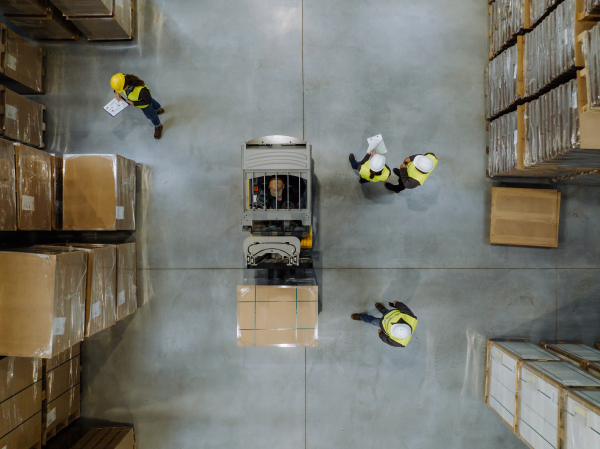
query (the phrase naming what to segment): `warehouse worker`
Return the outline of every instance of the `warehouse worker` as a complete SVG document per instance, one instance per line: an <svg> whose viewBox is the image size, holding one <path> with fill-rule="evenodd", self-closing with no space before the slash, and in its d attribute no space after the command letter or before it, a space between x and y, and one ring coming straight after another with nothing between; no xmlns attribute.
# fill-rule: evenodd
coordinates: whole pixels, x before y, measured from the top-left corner
<svg viewBox="0 0 600 449"><path fill-rule="evenodd" d="M154 139L161 139L163 127L158 116L165 111L158 102L152 98L150 90L143 81L136 76L128 74L116 73L111 80L111 85L114 90L115 99L121 102L121 92L125 91L127 99L127 103L142 109L146 117L155 125Z"/></svg>
<svg viewBox="0 0 600 449"><path fill-rule="evenodd" d="M385 157L373 151L368 152L360 163L356 161L354 154L349 154L349 160L353 169L359 170L360 177L359 182L360 183L386 181L389 177L391 173L390 169L385 163Z"/></svg>
<svg viewBox="0 0 600 449"><path fill-rule="evenodd" d="M396 301L388 304L393 308L392 310L386 309L384 305L380 303L375 303L376 308L383 314L383 318L377 318L366 313L356 313L351 315L352 320L359 320L380 327L378 331L381 340L391 346L398 347L405 347L410 341L417 325L417 318L407 306L401 302Z"/></svg>
<svg viewBox="0 0 600 449"><path fill-rule="evenodd" d="M414 155L406 158L400 168L394 168L393 171L399 178L399 184L396 185L386 182L385 187L390 190L398 193L405 189L412 189L417 187L423 185L431 173L437 165L438 160L433 153L427 153L424 155Z"/></svg>

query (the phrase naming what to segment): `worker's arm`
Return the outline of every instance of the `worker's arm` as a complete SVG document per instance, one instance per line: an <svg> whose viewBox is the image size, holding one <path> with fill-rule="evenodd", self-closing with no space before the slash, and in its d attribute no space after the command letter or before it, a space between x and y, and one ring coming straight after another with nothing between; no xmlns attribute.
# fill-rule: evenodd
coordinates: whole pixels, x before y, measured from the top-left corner
<svg viewBox="0 0 600 449"><path fill-rule="evenodd" d="M357 170L361 171L360 170L362 165L368 161L370 159L371 155L372 154L367 153L364 157L360 162L357 168Z"/></svg>
<svg viewBox="0 0 600 449"><path fill-rule="evenodd" d="M135 106L146 106L151 104L152 102L152 98L150 93L148 89L147 88L143 88L140 92L139 97L139 101L130 102L130 104L132 104Z"/></svg>
<svg viewBox="0 0 600 449"><path fill-rule="evenodd" d="M419 181L415 179L408 176L407 168L405 167L401 167L400 170L400 178L406 189L412 189L417 187L421 185Z"/></svg>
<svg viewBox="0 0 600 449"><path fill-rule="evenodd" d="M417 318L414 314L410 309L410 308L403 303L399 301L395 301L394 303L390 302L389 305L393 308L395 308L401 312L410 316L411 316L416 319Z"/></svg>
<svg viewBox="0 0 600 449"><path fill-rule="evenodd" d="M380 330L379 334L379 338L385 343L391 346L396 347L405 347L405 346L393 340L384 332Z"/></svg>

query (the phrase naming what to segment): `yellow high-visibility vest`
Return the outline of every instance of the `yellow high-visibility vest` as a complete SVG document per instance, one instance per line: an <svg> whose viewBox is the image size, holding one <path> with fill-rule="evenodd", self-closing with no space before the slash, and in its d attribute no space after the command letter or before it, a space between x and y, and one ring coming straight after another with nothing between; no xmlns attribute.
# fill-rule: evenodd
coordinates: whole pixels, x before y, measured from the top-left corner
<svg viewBox="0 0 600 449"><path fill-rule="evenodd" d="M416 328L417 324L417 319L409 315L403 313L396 309L386 314L382 319L382 326L385 333L393 340L405 346L409 343ZM408 338L404 339L399 339L395 337L391 334L391 329L392 325L397 324L400 320L404 320L412 329L412 333Z"/></svg>
<svg viewBox="0 0 600 449"><path fill-rule="evenodd" d="M138 86L133 89L127 96L128 100L134 102L139 101L139 97L141 89L147 88L150 93L151 93L150 89L145 86ZM146 105L142 106L135 106L142 109L147 107L150 105Z"/></svg>
<svg viewBox="0 0 600 449"><path fill-rule="evenodd" d="M409 177L415 179L420 182L422 186L429 176L433 171L437 165L438 160L434 155L428 154L429 155L424 155L433 161L434 165L433 169L428 173L422 173L417 169L412 161L408 164L407 168L407 172Z"/></svg>
<svg viewBox="0 0 600 449"><path fill-rule="evenodd" d="M371 180L370 175L371 175L370 170L370 160L362 164L359 174L362 178L366 179L371 182L387 181L390 175L390 171L385 165L382 171L381 175L375 175Z"/></svg>

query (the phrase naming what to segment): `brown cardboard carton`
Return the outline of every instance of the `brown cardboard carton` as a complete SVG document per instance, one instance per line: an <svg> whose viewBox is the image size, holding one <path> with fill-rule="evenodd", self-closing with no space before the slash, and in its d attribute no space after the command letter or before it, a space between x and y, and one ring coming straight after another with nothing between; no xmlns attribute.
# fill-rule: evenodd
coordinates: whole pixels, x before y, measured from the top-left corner
<svg viewBox="0 0 600 449"><path fill-rule="evenodd" d="M134 436L132 428L93 428L71 449L134 449Z"/></svg>
<svg viewBox="0 0 600 449"><path fill-rule="evenodd" d="M44 405L42 418L43 422L42 426L45 436L58 426L61 428L65 427L76 418L79 417L80 405L80 383L73 387L52 401Z"/></svg>
<svg viewBox="0 0 600 449"><path fill-rule="evenodd" d="M33 384L42 379L42 360L37 358L11 357L0 357L0 403L4 401Z"/></svg>
<svg viewBox="0 0 600 449"><path fill-rule="evenodd" d="M63 166L63 230L135 230L135 193L136 181L135 162L114 154L112 155L64 155Z"/></svg>
<svg viewBox="0 0 600 449"><path fill-rule="evenodd" d="M48 3L47 0L0 0L0 12L4 14L19 14L28 15L45 14L48 7Z"/></svg>
<svg viewBox="0 0 600 449"><path fill-rule="evenodd" d="M52 207L51 168L51 158L49 154L43 151L20 144L15 144L16 164L17 223L19 230L51 230Z"/></svg>
<svg viewBox="0 0 600 449"><path fill-rule="evenodd" d="M56 8L49 6L47 10L41 15L23 15L5 14L4 17L12 22L25 32L35 39L54 40L73 40L78 39L79 33L76 27L64 18L62 13Z"/></svg>
<svg viewBox="0 0 600 449"><path fill-rule="evenodd" d="M137 261L136 242L117 245L117 321L135 312L138 308L137 293Z"/></svg>
<svg viewBox="0 0 600 449"><path fill-rule="evenodd" d="M28 419L37 413L42 410L42 381L38 382L28 387L0 404L0 435L5 435L15 429Z"/></svg>
<svg viewBox="0 0 600 449"><path fill-rule="evenodd" d="M45 126L44 121L44 114L45 106L23 96L4 87L0 86L0 95L4 109L3 118L0 131L2 135L9 139L21 142L34 147L41 148L45 148L44 137Z"/></svg>
<svg viewBox="0 0 600 449"><path fill-rule="evenodd" d="M77 343L58 354L50 359L46 360L45 363L46 371L50 371L75 357L80 354L80 349L81 343Z"/></svg>
<svg viewBox="0 0 600 449"><path fill-rule="evenodd" d="M51 154L51 164L52 186L52 230L62 230L63 210L63 181L62 177L63 165L63 159L61 155L55 154Z"/></svg>
<svg viewBox="0 0 600 449"><path fill-rule="evenodd" d="M318 286L310 286L241 285L238 289L238 346L269 346L292 347L318 347Z"/></svg>
<svg viewBox="0 0 600 449"><path fill-rule="evenodd" d="M66 349L83 340L85 316L85 299L87 264L87 255L81 251L64 252L60 249L24 248L17 251L0 251L0 354L13 356L51 358Z"/></svg>
<svg viewBox="0 0 600 449"><path fill-rule="evenodd" d="M5 86L15 92L25 94L44 94L43 81L46 72L43 68L43 58L45 54L42 49L34 45L10 30L8 30L5 24L0 24L0 30L4 47L0 52L0 82Z"/></svg>
<svg viewBox="0 0 600 449"><path fill-rule="evenodd" d="M14 144L8 140L0 139L0 231L17 231L16 202L15 159Z"/></svg>
<svg viewBox="0 0 600 449"><path fill-rule="evenodd" d="M33 448L38 443L41 441L42 417L41 409L39 412L24 422L18 427L0 439L0 448L13 449Z"/></svg>
<svg viewBox="0 0 600 449"><path fill-rule="evenodd" d="M90 40L125 40L132 39L133 35L133 4L132 0L113 0L113 14L105 16L93 16L85 17L68 15L67 19L71 21Z"/></svg>
<svg viewBox="0 0 600 449"><path fill-rule="evenodd" d="M56 398L72 388L80 382L80 367L81 363L79 354L73 358L50 371L46 371L46 395L45 402L53 402Z"/></svg>
<svg viewBox="0 0 600 449"><path fill-rule="evenodd" d="M113 12L113 0L56 0L52 3L59 9L60 9L65 16L102 16L111 15Z"/></svg>

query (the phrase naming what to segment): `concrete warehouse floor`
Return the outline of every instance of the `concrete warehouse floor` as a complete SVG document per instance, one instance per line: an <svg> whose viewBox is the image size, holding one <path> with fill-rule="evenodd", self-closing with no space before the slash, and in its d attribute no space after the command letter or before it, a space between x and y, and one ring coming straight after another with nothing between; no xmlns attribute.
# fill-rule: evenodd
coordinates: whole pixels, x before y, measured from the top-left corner
<svg viewBox="0 0 600 449"><path fill-rule="evenodd" d="M600 342L598 315L600 303L600 190L594 187L560 186L563 197L558 250L489 246L490 181L484 177L487 162L482 82L488 53L486 1L328 0L137 0L136 40L118 43L47 43L48 94L38 99L48 105L48 150L69 153L118 153L139 162L138 221L140 310L132 317L85 341L83 417L134 424L140 449L245 448L491 448L525 447L483 402L486 339L496 337ZM236 348L236 286L243 278L241 207L240 146L245 141L273 133L306 138L313 146L316 190L316 246L314 254L320 290L319 345L318 349ZM423 188L395 195L379 184L361 186L347 159L348 153L365 154L367 137L382 133L389 150L388 165L398 166L407 155L428 151L436 152L441 163ZM165 108L163 140L155 142L149 121L133 107L113 119L101 109L111 98L110 77L119 70L142 77ZM419 327L409 347L400 351L382 344L374 327L350 320L351 312L374 311L374 301L404 300L419 317Z"/></svg>

